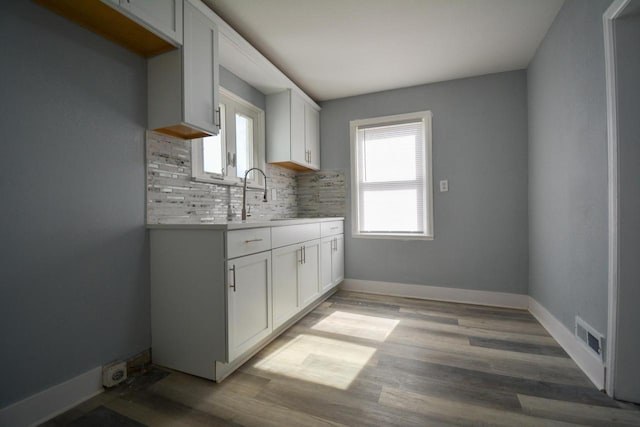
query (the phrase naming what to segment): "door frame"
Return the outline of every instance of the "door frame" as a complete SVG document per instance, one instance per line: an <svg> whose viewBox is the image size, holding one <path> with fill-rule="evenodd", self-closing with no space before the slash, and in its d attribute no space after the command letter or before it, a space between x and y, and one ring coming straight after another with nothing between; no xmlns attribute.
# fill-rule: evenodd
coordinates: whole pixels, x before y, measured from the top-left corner
<svg viewBox="0 0 640 427"><path fill-rule="evenodd" d="M617 92L614 20L621 16L632 0L614 0L603 15L605 67L607 116L608 184L608 309L605 372L605 388L608 395L614 398L615 392L614 370L615 371L617 342L619 283L619 208L618 131Z"/></svg>

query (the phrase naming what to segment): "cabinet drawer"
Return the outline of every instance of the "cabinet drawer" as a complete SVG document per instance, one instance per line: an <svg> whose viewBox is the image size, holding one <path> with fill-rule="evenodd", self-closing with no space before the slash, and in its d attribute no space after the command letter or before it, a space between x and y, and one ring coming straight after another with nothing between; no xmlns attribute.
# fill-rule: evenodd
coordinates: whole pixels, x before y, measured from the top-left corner
<svg viewBox="0 0 640 427"><path fill-rule="evenodd" d="M320 223L314 223L312 224L306 224L276 227L272 227L272 244L273 248L289 245L319 238L320 236Z"/></svg>
<svg viewBox="0 0 640 427"><path fill-rule="evenodd" d="M270 229L268 228L259 228L243 230L236 230L227 232L226 257L229 259L272 249L271 248L271 238Z"/></svg>
<svg viewBox="0 0 640 427"><path fill-rule="evenodd" d="M339 234L343 234L343 221L331 221L329 222L325 222L321 223L321 235L324 236L334 235Z"/></svg>

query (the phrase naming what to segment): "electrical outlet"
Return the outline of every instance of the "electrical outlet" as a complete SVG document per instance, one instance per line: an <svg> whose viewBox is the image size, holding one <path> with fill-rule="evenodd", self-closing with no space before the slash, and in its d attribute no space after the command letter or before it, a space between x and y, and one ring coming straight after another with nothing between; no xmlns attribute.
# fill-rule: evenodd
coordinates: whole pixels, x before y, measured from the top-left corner
<svg viewBox="0 0 640 427"><path fill-rule="evenodd" d="M448 180L442 180L439 182L440 186L440 192L448 192L449 188L448 187Z"/></svg>
<svg viewBox="0 0 640 427"><path fill-rule="evenodd" d="M102 378L104 387L112 387L117 385L127 379L127 365L125 361L117 361L103 367Z"/></svg>

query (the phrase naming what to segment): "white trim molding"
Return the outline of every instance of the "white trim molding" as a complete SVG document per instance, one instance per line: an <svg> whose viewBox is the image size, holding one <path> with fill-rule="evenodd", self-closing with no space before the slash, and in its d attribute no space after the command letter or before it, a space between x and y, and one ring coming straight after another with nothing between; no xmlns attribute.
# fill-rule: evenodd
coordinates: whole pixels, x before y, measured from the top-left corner
<svg viewBox="0 0 640 427"><path fill-rule="evenodd" d="M529 297L529 311L562 347L599 390L603 390L605 385L605 367L601 361L589 352L586 348L568 328L532 297Z"/></svg>
<svg viewBox="0 0 640 427"><path fill-rule="evenodd" d="M0 409L0 426L34 426L44 422L64 412L82 402L103 392L102 381L102 367L100 366L64 382L54 386L4 408Z"/></svg>
<svg viewBox="0 0 640 427"><path fill-rule="evenodd" d="M511 308L524 309L528 309L528 296L523 294L518 294L455 288L387 282L352 279L345 279L341 285L341 289L351 291L393 296L463 303Z"/></svg>
<svg viewBox="0 0 640 427"><path fill-rule="evenodd" d="M608 183L608 311L606 361L606 391L609 396L614 397L615 393L614 375L616 356L619 282L618 273L619 248L618 211L619 198L618 155L617 95L615 43L614 20L621 15L631 0L614 0L603 15L604 47L607 114Z"/></svg>

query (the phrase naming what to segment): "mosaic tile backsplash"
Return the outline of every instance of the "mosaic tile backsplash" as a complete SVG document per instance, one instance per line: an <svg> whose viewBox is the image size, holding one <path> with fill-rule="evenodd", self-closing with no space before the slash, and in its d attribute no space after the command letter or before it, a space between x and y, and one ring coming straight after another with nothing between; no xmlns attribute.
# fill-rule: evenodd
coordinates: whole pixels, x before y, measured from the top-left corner
<svg viewBox="0 0 640 427"><path fill-rule="evenodd" d="M147 183L147 224L221 222L231 220L239 220L242 206L242 187L222 185L193 181L191 177L191 142L166 135L148 131L146 141ZM267 163L265 171L268 177L268 202L262 202L262 191L248 191L247 203L252 219L262 219L267 220L275 218L345 216L345 184L343 171L325 171L298 173ZM276 200L272 200L272 188L276 189Z"/></svg>
<svg viewBox="0 0 640 427"><path fill-rule="evenodd" d="M345 175L343 171L331 170L322 170L315 172L306 172L298 173L297 178L297 184L298 192L297 197L298 217L312 218L315 217L345 217L345 202L346 198Z"/></svg>

